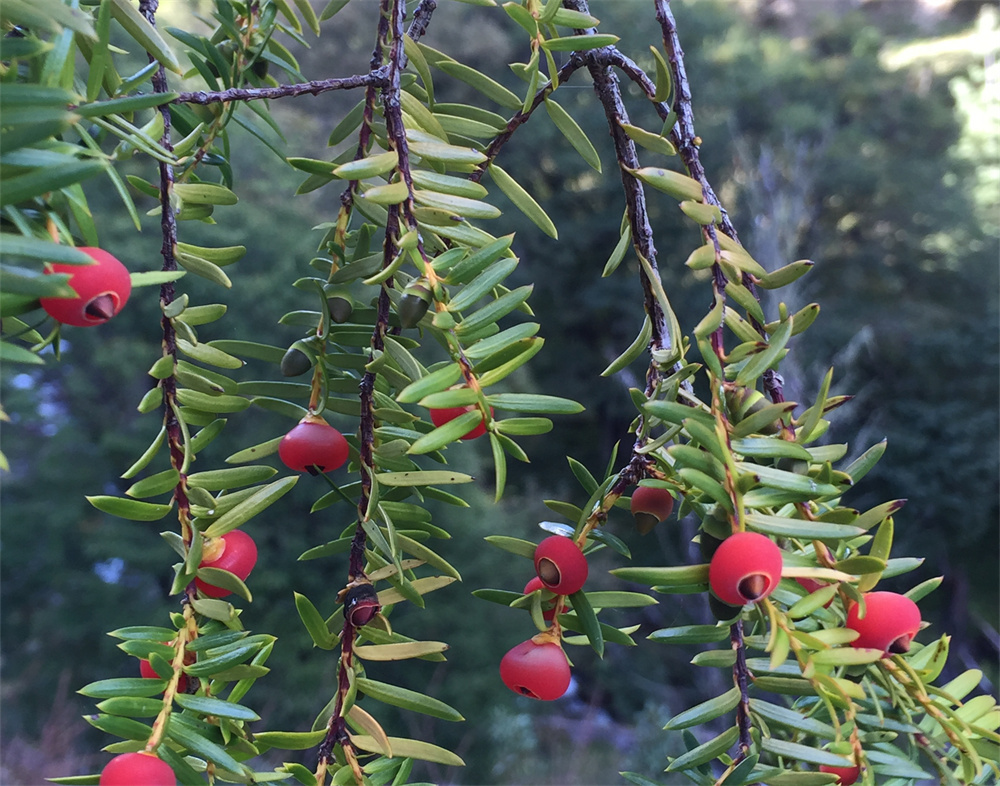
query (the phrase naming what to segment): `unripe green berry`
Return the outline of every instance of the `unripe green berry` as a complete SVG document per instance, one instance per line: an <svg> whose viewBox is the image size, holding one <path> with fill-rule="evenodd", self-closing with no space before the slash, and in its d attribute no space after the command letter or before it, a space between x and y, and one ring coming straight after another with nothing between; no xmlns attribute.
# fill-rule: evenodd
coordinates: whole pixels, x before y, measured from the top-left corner
<svg viewBox="0 0 1000 786"><path fill-rule="evenodd" d="M400 324L404 328L412 328L416 326L427 312L431 301L431 291L428 280L421 278L412 282L404 289L397 308Z"/></svg>
<svg viewBox="0 0 1000 786"><path fill-rule="evenodd" d="M727 391L725 395L725 399L732 421L738 423L761 411L770 404L762 393L756 390L748 388L740 388L735 390ZM757 432L762 434L776 434L780 429L778 420L761 426Z"/></svg>
<svg viewBox="0 0 1000 786"><path fill-rule="evenodd" d="M354 304L354 300L350 293L346 288L330 285L325 285L324 290L332 321L338 324L342 324L346 322L350 319L353 312Z"/></svg>
<svg viewBox="0 0 1000 786"><path fill-rule="evenodd" d="M297 341L287 350L280 363L280 368L283 375L287 377L291 377L298 376L305 373L311 369L313 365L313 359L303 348L301 342Z"/></svg>

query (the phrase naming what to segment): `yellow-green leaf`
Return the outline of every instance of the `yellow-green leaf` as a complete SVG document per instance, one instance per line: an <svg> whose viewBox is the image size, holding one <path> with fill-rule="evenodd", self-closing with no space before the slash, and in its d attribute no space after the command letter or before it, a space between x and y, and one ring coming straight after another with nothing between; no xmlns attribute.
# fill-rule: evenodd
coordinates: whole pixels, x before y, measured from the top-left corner
<svg viewBox="0 0 1000 786"><path fill-rule="evenodd" d="M353 653L363 660L382 661L395 661L417 658L427 655L444 652L449 648L445 642L427 641L415 641L389 644L356 646Z"/></svg>

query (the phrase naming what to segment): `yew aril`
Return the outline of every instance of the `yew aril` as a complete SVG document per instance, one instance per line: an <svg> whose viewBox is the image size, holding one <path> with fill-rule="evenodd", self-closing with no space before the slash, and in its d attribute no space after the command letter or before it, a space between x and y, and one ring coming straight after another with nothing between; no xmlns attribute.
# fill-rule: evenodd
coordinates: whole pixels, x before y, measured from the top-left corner
<svg viewBox="0 0 1000 786"><path fill-rule="evenodd" d="M860 617L860 604L855 603L848 609L846 627L859 633L859 637L850 643L857 648L871 648L883 650L884 656L908 652L912 640L919 630L921 622L921 614L915 602L901 594L885 591L864 593L865 607L865 617Z"/></svg>
<svg viewBox="0 0 1000 786"><path fill-rule="evenodd" d="M46 297L40 298L41 307L59 323L80 327L96 326L104 323L120 312L130 296L132 285L129 271L118 259L100 248L81 247L77 250L85 253L96 262L90 265L78 265L63 263L48 263L45 274L69 274L68 284L75 292L77 296L66 298Z"/></svg>
<svg viewBox="0 0 1000 786"><path fill-rule="evenodd" d="M204 549L204 554L200 567L216 568L228 571L244 581L248 577L256 563L258 554L256 544L248 534L238 528L206 543ZM196 577L196 584L202 595L219 599L230 594L230 590L209 584Z"/></svg>
<svg viewBox="0 0 1000 786"><path fill-rule="evenodd" d="M174 772L168 764L152 754L144 752L134 752L118 755L107 764L100 775L99 786L176 786L177 782Z"/></svg>
<svg viewBox="0 0 1000 786"><path fill-rule="evenodd" d="M811 594L819 590L829 585L815 580L815 579L804 577L796 577L795 581L801 586L810 594ZM828 608L833 603L833 598L832 598L824 604L824 608Z"/></svg>
<svg viewBox="0 0 1000 786"><path fill-rule="evenodd" d="M438 408L433 408L429 410L430 417L432 422L436 427L440 427L462 415L468 412L477 411L478 407L475 404L462 407ZM468 440L478 438L486 433L486 424L484 418L478 425L474 426L459 439ZM494 413L491 407L491 416Z"/></svg>
<svg viewBox="0 0 1000 786"><path fill-rule="evenodd" d="M670 516L674 506L674 498L666 488L648 486L638 486L631 496L630 509L640 534L647 534L658 524Z"/></svg>
<svg viewBox="0 0 1000 786"><path fill-rule="evenodd" d="M140 659L139 666L140 676L144 678L161 680L163 679L155 670L149 660L145 659ZM186 674L181 674L178 680L177 691L181 693L187 692L188 678Z"/></svg>
<svg viewBox="0 0 1000 786"><path fill-rule="evenodd" d="M758 601L766 597L774 590L781 578L782 560L781 551L775 543L762 534L744 531L735 533L724 540L719 546L712 557L709 570L709 582L712 590L722 602L735 606Z"/></svg>
<svg viewBox="0 0 1000 786"><path fill-rule="evenodd" d="M505 685L514 692L527 697L547 701L555 700L564 695L570 684L571 674L569 665L561 647L553 642L539 643L530 639L514 647L505 654L500 665L500 676Z"/></svg>
<svg viewBox="0 0 1000 786"><path fill-rule="evenodd" d="M581 589L586 581L589 569L586 558L575 542L569 537L554 535L543 540L536 548L534 555L534 563L537 576L546 588L559 595L569 595Z"/></svg>
<svg viewBox="0 0 1000 786"><path fill-rule="evenodd" d="M330 425L322 418L316 415L307 415L293 428L288 432L279 444L279 457L283 463L291 469L302 472L307 471L312 474L325 473L339 468L346 462L349 454L348 443L340 431Z"/></svg>
<svg viewBox="0 0 1000 786"><path fill-rule="evenodd" d="M839 767L828 765L820 765L819 772L829 773L837 775L836 786L850 786L856 782L860 776L861 772L860 766L844 767Z"/></svg>
<svg viewBox="0 0 1000 786"><path fill-rule="evenodd" d="M526 595L538 590L545 590L547 589L541 579L536 576L527 582L523 590L523 594ZM555 605L553 601L542 601L542 616L545 621L551 621L555 615Z"/></svg>

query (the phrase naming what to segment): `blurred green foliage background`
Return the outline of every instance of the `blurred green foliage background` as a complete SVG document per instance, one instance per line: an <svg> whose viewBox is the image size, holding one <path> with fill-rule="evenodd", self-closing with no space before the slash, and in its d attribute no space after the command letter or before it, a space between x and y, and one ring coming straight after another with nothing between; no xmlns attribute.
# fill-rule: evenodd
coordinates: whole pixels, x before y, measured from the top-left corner
<svg viewBox="0 0 1000 786"><path fill-rule="evenodd" d="M919 572L892 581L896 589L942 573L946 582L921 607L934 632L951 631L954 669L981 664L994 687L998 676L998 236L1000 229L996 43L999 16L990 2L702 0L676 4L705 164L747 247L766 267L810 257L815 271L780 297L793 309L819 301L821 320L795 346L783 369L789 399L809 401L829 365L836 366L835 391L857 397L836 413L829 440L850 442L853 456L885 437L889 452L848 501L858 509L901 496L910 501L896 519L897 553L927 558ZM552 517L542 498L583 500L563 457L568 454L599 472L634 414L625 389L643 373L639 365L608 381L597 375L631 340L643 320L635 262L603 280L599 272L619 236L620 190L604 118L582 72L559 95L603 155L604 176L590 171L542 112L516 135L499 162L537 198L557 223L560 241L547 239L500 197L502 233L517 230L518 284L531 282L546 348L511 385L576 398L588 409L527 444L532 464L512 468L508 494L494 506L484 445L463 443L448 449L452 465L483 478L466 511L440 506L435 521L453 534L439 551L462 571L464 582L431 595L426 610L401 609L408 633L451 643L447 664L407 662L397 681L449 701L469 719L463 725L410 716L380 717L389 732L435 740L467 759L465 772L429 768L426 777L449 784L613 783L624 768L656 776L680 743L659 729L670 715L699 701L728 676L688 665L694 649L643 643L630 652L611 646L602 662L587 648L573 649L576 681L569 697L548 706L506 692L495 673L500 656L531 629L520 614L472 598L471 590L485 586L519 590L532 572L482 541L490 533L538 539L537 522ZM83 496L122 491L118 477L156 434L159 417L134 410L152 380L143 373L159 355L159 305L152 289L137 291L125 312L101 331L68 330L61 364L3 370L4 444L12 469L2 477L2 766L4 784L97 770L102 739L78 717L90 708L73 690L89 681L138 671L104 631L130 624L162 624L168 611L171 552L152 525L116 520L91 509ZM240 204L221 213L218 227L181 226L185 242L249 247L223 297L188 277L180 286L197 302L229 302L232 311L203 335L289 345L298 331L276 324L283 312L309 306L290 282L305 274L320 236L310 228L336 215L337 186L293 197L301 178L256 140L244 135L232 156ZM242 616L246 627L279 635L270 675L251 694L267 729L306 730L327 699L336 663L311 645L294 612L293 590L330 606L345 577L342 559L297 563L303 550L336 536L345 524L336 507L312 516L308 508L326 485L306 476L292 494L249 526L262 555L250 583L257 599ZM527 57L519 31L503 12L442 1L424 41L510 85L518 80L500 64ZM711 303L708 283L682 265L698 236L669 198L650 195L664 282L683 326L693 325ZM315 78L366 71L377 5L354 0L300 59L305 73ZM335 93L274 104L289 154L325 158L328 131L359 96ZM107 186L96 180L87 186L104 245L136 271L157 269L160 238L153 218L138 235ZM636 0L592 0L592 11L644 68L652 65L653 4ZM631 546L636 564L694 562L693 524L672 521L643 539L620 510L608 525ZM251 410L231 418L225 433L200 457L204 470L239 449L283 433L288 424L272 413ZM709 617L703 597L672 596L665 604L619 617L651 629ZM592 567L593 589L612 588L612 557L603 554ZM476 100L461 83L441 81L438 100ZM165 23L196 10L197 3L164 3ZM630 110L651 128L653 113L637 99ZM126 169L150 179L152 162L136 159Z"/></svg>

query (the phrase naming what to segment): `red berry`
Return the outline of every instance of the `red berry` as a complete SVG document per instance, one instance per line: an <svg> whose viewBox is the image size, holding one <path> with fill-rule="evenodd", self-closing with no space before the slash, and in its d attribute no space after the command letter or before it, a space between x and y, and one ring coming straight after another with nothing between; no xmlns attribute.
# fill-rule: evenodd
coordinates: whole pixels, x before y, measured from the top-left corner
<svg viewBox="0 0 1000 786"><path fill-rule="evenodd" d="M829 585L825 583L817 581L813 579L804 577L796 577L795 581L807 591L807 593L811 594ZM834 599L832 598L824 604L824 608L830 607Z"/></svg>
<svg viewBox="0 0 1000 786"><path fill-rule="evenodd" d="M506 686L516 693L533 698L548 701L557 699L564 695L569 686L571 676L570 668L562 649L558 644L551 642L539 644L531 639L516 646L506 653L500 664L500 676Z"/></svg>
<svg viewBox="0 0 1000 786"><path fill-rule="evenodd" d="M839 786L849 786L857 781L861 774L861 770L860 766L844 767L839 767L827 765L819 765L820 772L836 774L838 778L836 782Z"/></svg>
<svg viewBox="0 0 1000 786"><path fill-rule="evenodd" d="M257 547L252 538L242 530L237 529L223 535L212 544L206 546L207 553L199 567L219 568L234 574L243 581L247 578L257 561ZM200 579L196 578L196 584L200 592L208 597L219 598L230 594L230 590L208 584ZM216 545L221 541L221 548ZM215 548L219 549L217 554Z"/></svg>
<svg viewBox="0 0 1000 786"><path fill-rule="evenodd" d="M145 659L140 659L140 674L142 678L162 679L153 668L149 661Z"/></svg>
<svg viewBox="0 0 1000 786"><path fill-rule="evenodd" d="M341 433L320 417L313 415L307 415L293 428L284 437L279 445L279 456L282 462L291 469L298 471L308 471L312 474L318 474L316 468L325 473L339 468L346 462L349 452L347 441Z"/></svg>
<svg viewBox="0 0 1000 786"><path fill-rule="evenodd" d="M777 585L781 577L782 563L781 551L775 543L762 534L744 531L732 534L722 542L711 559L709 574L710 586L717 597L727 604L741 606L747 603L756 602L768 596Z"/></svg>
<svg viewBox="0 0 1000 786"><path fill-rule="evenodd" d="M144 752L124 753L111 760L102 771L99 782L99 786L177 786L176 776L168 764L152 754Z"/></svg>
<svg viewBox="0 0 1000 786"><path fill-rule="evenodd" d="M345 616L352 626L356 628L365 626L382 610L377 593L371 584L360 584L351 588L347 593L344 600Z"/></svg>
<svg viewBox="0 0 1000 786"><path fill-rule="evenodd" d="M814 579L802 577L796 577L795 581L807 591L807 593L811 594L824 587L827 585Z"/></svg>
<svg viewBox="0 0 1000 786"><path fill-rule="evenodd" d="M70 275L68 284L76 293L76 297L63 298L49 297L40 298L41 307L58 322L69 325L83 327L102 324L120 312L130 296L132 284L128 269L110 253L98 248L82 247L77 249L85 253L95 260L95 265L78 265L62 263L48 263L45 274L65 273Z"/></svg>
<svg viewBox="0 0 1000 786"><path fill-rule="evenodd" d="M578 591L583 587L588 575L588 564L586 558L573 540L563 536L553 535L543 540L537 547L534 554L534 563L537 576L545 587L556 594L568 595Z"/></svg>
<svg viewBox="0 0 1000 786"><path fill-rule="evenodd" d="M638 486L632 494L630 508L640 534L646 534L652 530L654 526L669 517L673 509L674 503L674 498L665 488L649 486Z"/></svg>
<svg viewBox="0 0 1000 786"><path fill-rule="evenodd" d="M440 408L433 408L429 410L432 423L437 427L443 426L447 423L468 412L476 411L478 409L474 404L462 407ZM486 426L484 419L478 425L474 426L459 439L466 440L470 440L481 436L486 433ZM491 407L491 416L494 413Z"/></svg>
<svg viewBox="0 0 1000 786"><path fill-rule="evenodd" d="M536 576L527 582L523 590L522 594L526 595L538 590L544 590L546 588L541 579ZM555 615L555 604L551 601L547 603L543 599L542 606L542 616L545 621L551 621Z"/></svg>
<svg viewBox="0 0 1000 786"><path fill-rule="evenodd" d="M155 670L148 659L140 659L139 668L141 677L145 678L161 680L163 679ZM187 675L181 674L178 681L177 691L184 694L187 690L188 680Z"/></svg>
<svg viewBox="0 0 1000 786"><path fill-rule="evenodd" d="M907 652L913 638L919 630L921 621L921 614L915 602L903 595L894 592L881 591L864 594L865 606L865 616L860 618L860 604L855 603L848 609L846 627L859 633L859 637L850 643L857 648L872 648L882 650L885 656Z"/></svg>

